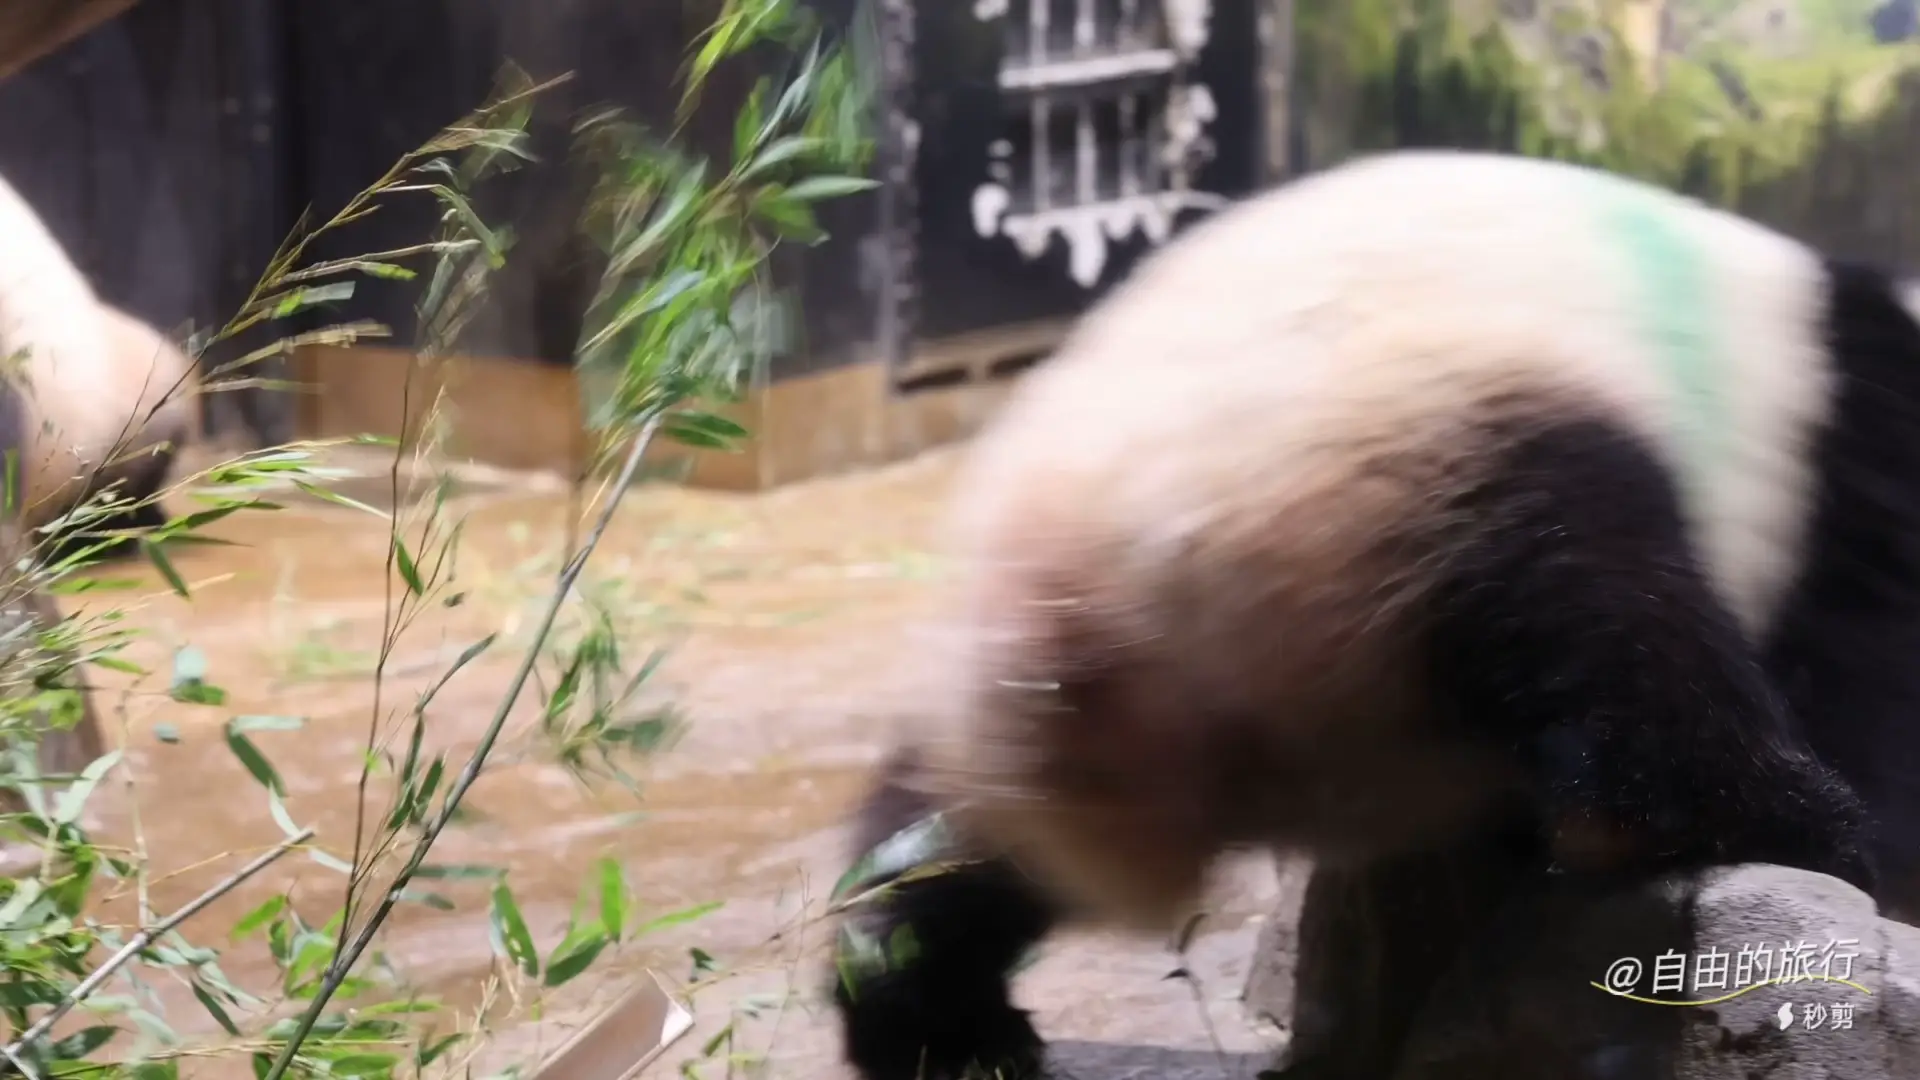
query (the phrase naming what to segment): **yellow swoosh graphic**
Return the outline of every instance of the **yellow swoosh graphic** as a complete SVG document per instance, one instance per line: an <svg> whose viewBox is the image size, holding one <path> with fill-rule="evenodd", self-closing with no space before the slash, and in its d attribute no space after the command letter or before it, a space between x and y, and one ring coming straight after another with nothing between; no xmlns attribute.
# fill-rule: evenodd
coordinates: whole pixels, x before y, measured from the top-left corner
<svg viewBox="0 0 1920 1080"><path fill-rule="evenodd" d="M1715 998L1700 1000L1675 1001L1644 997L1630 993L1613 990L1596 981L1590 981L1590 985L1612 996L1643 1003L1668 1006L1706 1006L1731 1000L1751 991L1770 985L1817 981L1822 981L1838 983L1851 987L1871 996L1872 991L1858 983L1844 978L1820 975L1801 975L1795 977L1769 979Z"/></svg>

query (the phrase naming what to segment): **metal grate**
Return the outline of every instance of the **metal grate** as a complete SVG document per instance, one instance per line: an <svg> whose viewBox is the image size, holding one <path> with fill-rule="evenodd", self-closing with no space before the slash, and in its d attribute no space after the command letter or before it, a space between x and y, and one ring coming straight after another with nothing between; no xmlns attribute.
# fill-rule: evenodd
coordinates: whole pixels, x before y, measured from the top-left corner
<svg viewBox="0 0 1920 1080"><path fill-rule="evenodd" d="M973 192L974 227L981 236L1006 236L1028 260L1041 256L1057 233L1069 244L1071 277L1083 287L1093 287L1105 270L1108 244L1143 230L1154 243L1165 241L1180 210L1218 207L1222 198L1193 189L1194 173L1213 153L1206 131L1215 114L1211 93L1193 78L1192 68L1206 42L1210 12L1208 0L977 0L975 17L1002 21L1005 50L997 81L1008 102L1004 135L990 147L989 180Z"/></svg>

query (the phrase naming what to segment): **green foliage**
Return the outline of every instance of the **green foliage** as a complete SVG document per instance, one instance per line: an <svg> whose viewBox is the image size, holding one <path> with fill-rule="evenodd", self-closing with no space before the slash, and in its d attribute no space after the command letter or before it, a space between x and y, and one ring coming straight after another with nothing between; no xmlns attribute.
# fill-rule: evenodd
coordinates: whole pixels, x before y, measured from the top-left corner
<svg viewBox="0 0 1920 1080"><path fill-rule="evenodd" d="M37 865L0 884L0 1017L8 1026L7 1067L39 1076L173 1077L204 1055L246 1055L256 1076L412 1077L473 1050L480 1038L372 948L395 905L451 911L463 882L486 886L489 934L503 973L543 991L565 986L629 942L702 917L715 903L646 918L617 861L601 860L582 884L564 929L550 941L527 922L506 868L431 861L433 842L462 817L461 798L483 770L521 687L547 662L534 734L551 755L583 780L638 785L625 768L669 746L682 721L674 711L638 703L665 654L650 650L631 662L605 612L592 610L577 641L549 640L556 615L654 433L699 447L726 447L746 433L703 403L728 401L780 345L782 302L765 269L778 244L819 242L818 204L865 190L867 75L846 48L827 44L806 10L788 0L727 0L715 25L690 47L676 127L661 134L609 112L579 125L581 148L602 170L581 225L601 246L607 265L576 355L606 449L626 443L628 460L593 533L568 559L545 616L481 743L464 762L429 748L433 701L454 675L491 654L499 635L480 636L392 722L380 692L396 644L424 611L460 603L453 572L463 521L450 514L446 476L409 512L384 513L328 489L312 442L255 451L182 480L168 496L198 504L140 542L161 581L189 600L194 591L169 554L187 544L219 543L203 530L240 511L278 511L273 492L292 488L378 516L389 525L390 602L379 647L359 811L347 859L325 850L289 808L274 738L304 725L296 716L229 715L222 736L287 839L166 920L146 910L147 853L97 846L82 828L88 801L121 761L113 750L69 776L44 776L38 751L49 736L79 720L83 701L67 677L82 664L147 675L119 654L136 635L116 609L97 617L0 626L0 786L19 806L0 816L5 838L34 852ZM233 319L192 350L304 310L348 306L361 279L418 286L422 355L440 351L484 299L489 276L511 255L512 235L474 212L474 193L494 175L529 162L524 133L541 89L512 74L496 99L405 158L318 228L296 230ZM324 922L310 924L288 894L257 903L217 938L261 942L279 971L275 986L240 988L219 969L220 951L180 930L202 906L294 848L340 875L340 904ZM728 161L719 167L688 151L677 135L717 66L783 52L793 60L786 79L761 79L736 116ZM441 208L439 232L418 246L305 263L313 238L371 214L387 199L427 197ZM87 554L46 559L47 543L23 540L10 596L126 588L135 583L74 576ZM386 335L386 327L350 320L257 349L208 373L205 392L269 384L244 372L303 344L345 344ZM228 696L200 648L176 648L165 695L177 709L225 709ZM184 1037L158 1013L148 982L156 974L183 981L221 1034L212 1041ZM125 932L88 914L103 882L131 882L141 902L141 926ZM123 501L111 489L43 533L77 536ZM696 969L712 970L714 959L696 949ZM176 725L160 723L158 737L178 740Z"/></svg>
<svg viewBox="0 0 1920 1080"><path fill-rule="evenodd" d="M764 41L808 43L783 89L764 77L753 86L733 125L731 164L719 175L672 140L653 139L645 126L611 112L591 116L577 128L584 150L605 165L584 224L608 260L600 288L590 306L578 357L590 424L607 434L603 451L655 422L672 440L698 447L725 449L746 433L737 425L704 409L703 403L729 401L778 349L785 332L784 311L763 277L771 247L784 241L814 244L825 238L813 211L816 203L871 188L874 181L853 174L865 169L871 153L863 112L867 86L851 52L824 48L808 10L788 0L731 0L694 55L681 99L681 118L691 110L713 65Z"/></svg>
<svg viewBox="0 0 1920 1080"><path fill-rule="evenodd" d="M1881 118L1913 107L1900 88L1920 67L1920 47L1872 45L1856 0L1805 0L1798 6L1807 26L1801 49L1780 55L1747 46L1737 35L1718 30L1727 14L1702 4L1676 5L1675 19L1691 19L1694 42L1683 52L1663 55L1658 85L1648 85L1619 37L1578 5L1543 2L1532 25L1476 14L1453 0L1309 0L1297 6L1298 121L1304 132L1308 167L1319 167L1358 152L1395 146L1440 144L1523 153L1584 163L1665 185L1772 221L1793 231L1818 232L1809 218L1771 213L1781 201L1755 194L1780 185L1807 187L1835 140L1870 143L1878 154L1901 154L1912 142L1910 127L1897 133ZM1556 52L1576 37L1585 37L1598 64L1593 71ZM1904 170L1888 168L1888 184L1904 183ZM1920 252L1919 237L1906 254Z"/></svg>

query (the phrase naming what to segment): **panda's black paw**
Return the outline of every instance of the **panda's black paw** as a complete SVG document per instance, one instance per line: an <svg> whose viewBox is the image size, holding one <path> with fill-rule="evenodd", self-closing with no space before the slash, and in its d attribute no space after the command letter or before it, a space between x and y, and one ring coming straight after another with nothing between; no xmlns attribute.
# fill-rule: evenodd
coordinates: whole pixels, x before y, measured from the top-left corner
<svg viewBox="0 0 1920 1080"><path fill-rule="evenodd" d="M886 982L865 985L851 997L843 986L836 987L835 1002L841 1016L846 1058L864 1080L1032 1080L1042 1074L1046 1048L1025 1012L1010 1005L1003 986L962 989L949 985L936 988L925 982Z"/></svg>
<svg viewBox="0 0 1920 1080"><path fill-rule="evenodd" d="M1750 861L1767 861L1833 876L1872 896L1880 889L1880 870L1871 846L1871 818L1862 800L1838 775L1821 765L1802 767L1798 788L1784 784L1788 793L1799 797L1781 800L1776 811L1784 820L1767 821L1764 815L1757 818L1749 843L1760 849Z"/></svg>

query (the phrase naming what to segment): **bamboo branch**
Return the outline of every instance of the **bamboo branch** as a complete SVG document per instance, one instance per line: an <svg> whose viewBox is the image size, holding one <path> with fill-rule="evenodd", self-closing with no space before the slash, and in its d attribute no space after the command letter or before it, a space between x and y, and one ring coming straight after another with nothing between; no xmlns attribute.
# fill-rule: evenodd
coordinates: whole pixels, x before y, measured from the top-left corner
<svg viewBox="0 0 1920 1080"><path fill-rule="evenodd" d="M18 1055L44 1034L78 1003L88 997L118 969L159 938L284 855L294 847L312 838L315 829L309 827L283 841L210 888L160 922L142 930L103 964L72 990L58 1004L2 1051L7 1059L29 1077L33 1075Z"/></svg>
<svg viewBox="0 0 1920 1080"><path fill-rule="evenodd" d="M638 430L612 491L584 544L573 554L563 570L545 610L535 636L476 749L443 800L440 812L429 822L417 847L385 892L380 903L346 950L337 953L310 1005L263 1080L280 1080L331 998L357 962L428 855L442 830L452 820L468 788L476 781L537 661L566 599L611 522L612 517L638 471L643 456L665 417L656 414Z"/></svg>

